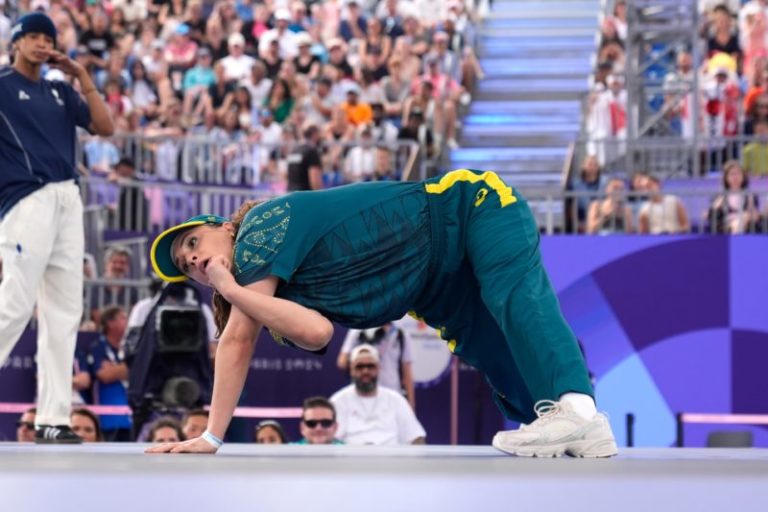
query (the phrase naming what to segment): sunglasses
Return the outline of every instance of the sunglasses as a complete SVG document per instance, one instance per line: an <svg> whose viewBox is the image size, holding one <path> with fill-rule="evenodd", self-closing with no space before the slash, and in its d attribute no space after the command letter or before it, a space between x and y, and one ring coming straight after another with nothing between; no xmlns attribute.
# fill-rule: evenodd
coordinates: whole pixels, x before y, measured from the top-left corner
<svg viewBox="0 0 768 512"><path fill-rule="evenodd" d="M303 420L303 422L308 428L313 429L319 425L325 428L329 428L334 425L335 421L330 419L323 419L321 420Z"/></svg>
<svg viewBox="0 0 768 512"><path fill-rule="evenodd" d="M33 430L35 427L34 423L32 422L17 421L16 426L17 428L24 427L28 429Z"/></svg>
<svg viewBox="0 0 768 512"><path fill-rule="evenodd" d="M373 363L362 363L364 364L359 364L354 366L355 371L356 370L375 370L377 367L377 365Z"/></svg>

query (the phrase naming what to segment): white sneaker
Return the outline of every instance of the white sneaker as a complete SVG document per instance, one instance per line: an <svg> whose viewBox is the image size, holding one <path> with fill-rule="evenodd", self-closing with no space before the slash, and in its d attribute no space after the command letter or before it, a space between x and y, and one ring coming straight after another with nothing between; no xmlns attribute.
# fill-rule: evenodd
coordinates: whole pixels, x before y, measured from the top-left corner
<svg viewBox="0 0 768 512"><path fill-rule="evenodd" d="M453 150L459 148L459 145L455 138L451 137L446 140L446 145L449 149Z"/></svg>
<svg viewBox="0 0 768 512"><path fill-rule="evenodd" d="M534 408L538 418L530 424L513 431L500 431L494 437L492 444L497 449L514 455L532 457L557 457L566 454L576 457L608 457L616 455L618 451L610 425L605 415L599 412L589 421L576 413L568 402L561 401L541 400L535 404Z"/></svg>

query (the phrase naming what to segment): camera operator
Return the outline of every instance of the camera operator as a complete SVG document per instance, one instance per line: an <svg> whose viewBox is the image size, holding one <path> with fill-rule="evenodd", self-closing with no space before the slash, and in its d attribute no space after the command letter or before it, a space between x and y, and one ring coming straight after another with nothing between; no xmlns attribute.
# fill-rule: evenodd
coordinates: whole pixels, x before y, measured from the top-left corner
<svg viewBox="0 0 768 512"><path fill-rule="evenodd" d="M196 408L209 403L212 385L211 357L215 346L215 324L211 310L202 300L199 290L187 283L170 283L163 286L161 281L157 280L152 285L153 296L138 302L131 312L126 340L126 356L131 370L128 391L128 400L133 410L134 436L141 440L146 436L145 427L158 417L164 415L181 416L191 408Z"/></svg>

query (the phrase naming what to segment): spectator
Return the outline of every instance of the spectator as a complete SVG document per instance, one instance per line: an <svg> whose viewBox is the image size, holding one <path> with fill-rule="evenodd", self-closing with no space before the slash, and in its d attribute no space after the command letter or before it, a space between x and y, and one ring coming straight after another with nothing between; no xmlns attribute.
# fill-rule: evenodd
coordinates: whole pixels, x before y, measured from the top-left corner
<svg viewBox="0 0 768 512"><path fill-rule="evenodd" d="M257 424L255 428L255 438L257 444L285 444L288 442L287 437L283 428L278 421L271 420L264 420Z"/></svg>
<svg viewBox="0 0 768 512"><path fill-rule="evenodd" d="M759 208L757 196L749 192L749 180L747 174L737 161L732 160L725 163L723 173L723 192L717 195L712 202L708 211L708 219L710 223L710 230L715 233L726 234L741 234L755 231L759 223Z"/></svg>
<svg viewBox="0 0 768 512"><path fill-rule="evenodd" d="M210 50L206 47L200 47L196 53L196 64L185 72L183 80L182 89L186 103L188 97L196 98L203 92L216 83L216 75L212 67L212 55Z"/></svg>
<svg viewBox="0 0 768 512"><path fill-rule="evenodd" d="M284 80L280 79L276 79L273 84L268 96L265 100L264 107L271 111L276 122L281 123L289 117L294 107L294 98L292 97L289 84Z"/></svg>
<svg viewBox="0 0 768 512"><path fill-rule="evenodd" d="M335 408L331 402L325 397L318 396L309 398L304 401L300 429L302 439L295 443L304 445L309 444L332 444L336 445L344 443L334 438L338 428L336 420L336 413Z"/></svg>
<svg viewBox="0 0 768 512"><path fill-rule="evenodd" d="M119 150L112 141L106 138L95 135L89 137L83 148L87 167L90 171L106 176L114 165L116 165L120 157ZM115 109L110 109L113 113Z"/></svg>
<svg viewBox="0 0 768 512"><path fill-rule="evenodd" d="M143 63L140 59L134 59L130 69L131 86L129 94L129 98L133 105L133 109L138 111L142 118L155 117L157 110L158 98L156 85L148 75L145 67Z"/></svg>
<svg viewBox="0 0 768 512"><path fill-rule="evenodd" d="M592 201L589 207L587 219L587 234L598 234L631 233L633 228L631 208L625 202L625 186L622 180L614 178L607 183L605 189L606 197Z"/></svg>
<svg viewBox="0 0 768 512"><path fill-rule="evenodd" d="M374 179L376 168L376 149L374 145L371 129L369 125L360 125L359 136L357 142L350 150L345 158L344 169L344 178L346 183L362 181L369 181Z"/></svg>
<svg viewBox="0 0 768 512"><path fill-rule="evenodd" d="M183 441L185 438L178 420L169 416L164 416L155 420L150 429L148 435L148 442L153 443L169 443Z"/></svg>
<svg viewBox="0 0 768 512"><path fill-rule="evenodd" d="M457 117L456 110L460 97L464 92L461 86L453 79L440 70L440 62L436 56L426 56L426 61L427 71L422 78L422 84L427 82L432 84L432 93L433 97L442 108L442 122L438 133L445 136L446 140L446 145L451 149L456 149L458 144L455 138ZM435 126L436 131L439 128Z"/></svg>
<svg viewBox="0 0 768 512"><path fill-rule="evenodd" d="M336 408L339 426L337 437L346 444L371 444L380 445L403 444L421 444L425 442L426 433L406 400L400 393L378 385L379 365L380 358L376 348L368 344L361 344L354 348L350 355L350 371L353 383L336 392L330 400Z"/></svg>
<svg viewBox="0 0 768 512"><path fill-rule="evenodd" d="M76 404L93 403L91 390L92 384L92 377L89 371L87 352L76 349L73 364L73 385L72 403ZM79 330L84 330L84 327L91 327L82 325Z"/></svg>
<svg viewBox="0 0 768 512"><path fill-rule="evenodd" d="M229 112L234 112L237 117L239 127L245 132L250 132L255 122L256 113L254 110L254 105L248 87L241 85L236 88L234 92L228 94L219 110L218 115L220 118L224 118L225 114Z"/></svg>
<svg viewBox="0 0 768 512"><path fill-rule="evenodd" d="M245 38L239 33L234 33L227 39L229 51L229 55L221 60L224 70L225 79L236 81L246 79L250 76L250 71L255 61L254 58L244 53Z"/></svg>
<svg viewBox="0 0 768 512"><path fill-rule="evenodd" d="M374 17L370 17L366 23L366 33L359 47L359 57L364 66L371 57L375 55L381 62L387 62L392 52L392 41L390 37L383 32L382 22ZM373 69L378 68L378 64L367 66Z"/></svg>
<svg viewBox="0 0 768 512"><path fill-rule="evenodd" d="M768 94L763 93L757 96L756 100L752 102L750 109L746 111L743 131L744 135L753 135L755 131L754 127L757 122L768 122Z"/></svg>
<svg viewBox="0 0 768 512"><path fill-rule="evenodd" d="M426 125L423 112L417 108L413 108L408 115L406 124L399 131L398 136L398 140L409 141L415 141L424 152L427 158L435 157L436 151L434 136L431 129Z"/></svg>
<svg viewBox="0 0 768 512"><path fill-rule="evenodd" d="M355 133L355 129L349 121L346 112L339 106L333 109L331 121L325 125L323 139L329 141L330 146L327 151L326 160L328 167L334 170L340 170L342 167L342 161L347 152L346 144L354 139Z"/></svg>
<svg viewBox="0 0 768 512"><path fill-rule="evenodd" d="M228 94L234 92L236 85L235 81L229 79L226 75L226 67L220 60L214 66L215 82L208 89L208 95L206 101L206 110L219 110Z"/></svg>
<svg viewBox="0 0 768 512"><path fill-rule="evenodd" d="M596 155L601 166L608 166L624 155L625 151L626 127L626 111L627 93L624 87L624 77L615 73L607 77L608 89L594 96L587 122L587 128L590 138L594 142L590 145L589 152Z"/></svg>
<svg viewBox="0 0 768 512"><path fill-rule="evenodd" d="M260 165L262 168L268 164L270 160L276 152L282 140L283 127L275 121L271 110L264 108L259 111L260 124L254 128L252 140L259 144L259 151Z"/></svg>
<svg viewBox="0 0 768 512"><path fill-rule="evenodd" d="M93 395L95 404L128 406L127 393L128 368L124 361L122 342L127 330L127 316L122 308L112 306L104 309L100 316L99 324L101 336L91 345L88 355L88 363L90 372L94 377ZM101 420L105 441L130 441L131 420L129 415L104 415Z"/></svg>
<svg viewBox="0 0 768 512"><path fill-rule="evenodd" d="M197 43L189 37L190 29L188 25L182 23L177 25L169 42L164 51L164 59L168 63L169 71L173 89L178 93L184 92L184 75L195 63L197 55L198 47Z"/></svg>
<svg viewBox="0 0 768 512"><path fill-rule="evenodd" d="M765 56L767 52L766 41L766 10L763 0L752 0L743 5L739 13L739 26L740 46L743 52L743 73L748 76L752 74L753 67L758 59Z"/></svg>
<svg viewBox="0 0 768 512"><path fill-rule="evenodd" d="M764 175L768 175L768 120L759 119L754 123L755 133L754 140L746 145L743 150L743 169L747 175L754 177Z"/></svg>
<svg viewBox="0 0 768 512"><path fill-rule="evenodd" d="M737 34L733 31L733 22L731 13L726 6L721 4L716 6L713 10L711 17L712 21L712 32L707 41L707 47L709 55L721 52L731 55L735 61L741 62L741 49L739 45Z"/></svg>
<svg viewBox="0 0 768 512"><path fill-rule="evenodd" d="M367 24L367 19L362 13L360 6L360 0L347 0L346 5L347 9L346 16L342 16L338 34L347 42L353 39L364 40L366 36Z"/></svg>
<svg viewBox="0 0 768 512"><path fill-rule="evenodd" d="M335 101L331 94L332 81L326 77L321 77L314 85L311 92L301 99L299 107L303 110L306 122L319 126L323 126L330 120Z"/></svg>
<svg viewBox="0 0 768 512"><path fill-rule="evenodd" d="M193 409L185 414L181 424L183 435L185 439L190 439L198 437L207 429L209 414L207 410L203 409Z"/></svg>
<svg viewBox="0 0 768 512"><path fill-rule="evenodd" d="M259 39L259 44L260 52L268 48L273 42L277 42L280 58L284 60L292 60L298 53L296 34L288 29L291 19L291 15L289 10L285 8L279 8L274 12L275 27L263 33Z"/></svg>
<svg viewBox="0 0 768 512"><path fill-rule="evenodd" d="M273 82L270 78L267 77L267 70L263 61L256 61L252 67L250 79L244 83L249 89L253 103L257 106L262 106L271 89Z"/></svg>
<svg viewBox="0 0 768 512"><path fill-rule="evenodd" d="M653 176L648 176L649 199L640 208L638 220L639 226L638 233L649 234L674 234L685 233L690 230L688 215L684 205L679 197L669 194L662 194L660 180Z"/></svg>
<svg viewBox="0 0 768 512"><path fill-rule="evenodd" d="M391 40L395 40L399 37L404 34L403 27L402 9L399 7L403 3L398 0L385 0L378 3L376 11L376 17L380 19L382 24L383 32L386 36L390 37Z"/></svg>
<svg viewBox="0 0 768 512"><path fill-rule="evenodd" d="M348 122L355 127L372 122L373 114L370 104L360 102L360 95L361 91L359 85L353 82L349 82L346 87L346 101L339 106L346 114Z"/></svg>
<svg viewBox="0 0 768 512"><path fill-rule="evenodd" d="M307 32L302 32L296 35L296 41L298 49L298 53L293 62L297 73L306 76L309 80L314 81L319 75L321 64L319 57L310 51L313 43L312 38Z"/></svg>
<svg viewBox="0 0 768 512"><path fill-rule="evenodd" d="M388 61L388 75L382 79L380 83L383 92L385 109L387 117L401 118L403 111L403 106L404 102L408 96L410 88L409 82L403 80L401 72L402 66L402 60L399 55L395 55Z"/></svg>
<svg viewBox="0 0 768 512"><path fill-rule="evenodd" d="M288 191L305 190L317 190L323 187L322 179L323 175L322 159L318 147L321 141L320 130L317 126L311 125L304 131L305 144L295 148L288 158Z"/></svg>
<svg viewBox="0 0 768 512"><path fill-rule="evenodd" d="M352 79L354 76L354 71L347 58L347 50L343 40L339 38L333 38L328 44L329 57L328 62L331 66L337 69L341 79Z"/></svg>
<svg viewBox="0 0 768 512"><path fill-rule="evenodd" d="M91 319L98 325L100 321L100 309L107 305L120 304L131 306L138 301L138 289L134 287L128 287L121 284L109 284L96 290L92 289L92 294L90 302L91 308ZM130 280L132 253L126 246L113 246L106 250L103 278L107 280Z"/></svg>
<svg viewBox="0 0 768 512"><path fill-rule="evenodd" d="M278 77L281 68L284 61L279 54L279 46L277 40L271 40L267 49L262 50L261 62L265 65L266 71L266 75L269 79L274 80Z"/></svg>
<svg viewBox="0 0 768 512"><path fill-rule="evenodd" d="M372 136L375 143L393 147L396 143L398 134L398 130L395 126L386 116L384 105L379 102L371 104L373 119L371 124Z"/></svg>
<svg viewBox="0 0 768 512"><path fill-rule="evenodd" d="M104 440L100 424L97 416L87 408L77 408L72 411L71 416L71 423L73 432L81 438L85 442L103 442Z"/></svg>
<svg viewBox="0 0 768 512"><path fill-rule="evenodd" d="M90 71L97 69L102 69L106 67L106 60L107 55L115 46L115 41L113 36L108 30L108 20L107 16L102 10L98 10L94 15L92 19L92 27L84 31L79 38L78 44L83 45L90 51L91 57L90 62L91 66Z"/></svg>
<svg viewBox="0 0 768 512"><path fill-rule="evenodd" d="M582 162L581 170L578 176L570 181L567 189L575 194L575 196L567 200L566 212L569 217L569 222L572 227L579 233L584 233L586 229L587 211L591 202L605 187L606 179L602 174L602 170L595 155L588 155Z"/></svg>
<svg viewBox="0 0 768 512"><path fill-rule="evenodd" d="M122 157L115 167L114 173L110 176L111 180L116 182L120 187L119 198L116 212L117 218L117 228L126 231L139 231L144 232L148 230L149 204L144 194L144 190L140 185L140 181L136 175L135 164L131 158Z"/></svg>
<svg viewBox="0 0 768 512"><path fill-rule="evenodd" d="M412 366L412 339L405 331L392 323L377 328L362 330L352 329L348 331L337 358L337 366L344 372L350 372L350 354L354 348L362 344L368 344L377 348L380 360L379 377L379 384L404 395L413 409L415 410L415 395Z"/></svg>
<svg viewBox="0 0 768 512"><path fill-rule="evenodd" d="M26 410L19 419L16 424L16 441L18 442L31 443L35 441L35 420L37 411L35 407L33 407Z"/></svg>
<svg viewBox="0 0 768 512"><path fill-rule="evenodd" d="M396 169L395 162L390 146L380 144L377 146L376 153L376 162L375 179L379 181L400 180L401 176L400 171Z"/></svg>

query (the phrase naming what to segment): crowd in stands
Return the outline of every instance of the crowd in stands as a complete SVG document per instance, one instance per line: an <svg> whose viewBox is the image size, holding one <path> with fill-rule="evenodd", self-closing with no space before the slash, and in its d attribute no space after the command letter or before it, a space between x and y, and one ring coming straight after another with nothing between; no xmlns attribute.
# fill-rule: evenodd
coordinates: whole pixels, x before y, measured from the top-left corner
<svg viewBox="0 0 768 512"><path fill-rule="evenodd" d="M397 178L396 158L397 141L415 141L431 156L444 146L456 147L457 110L469 101L474 83L482 73L474 55L476 10L469 0L270 0L262 3L249 0L20 0L6 3L0 17L0 63L11 61L7 51L12 21L27 12L40 9L52 16L58 31L57 47L90 70L116 121L117 135L109 140L87 136L83 149L83 164L91 173L110 174L124 157L131 160L140 174L166 180L191 179L204 175L208 181L248 186L286 181L293 149L307 142L310 127L320 131L324 145L321 161L326 186L354 180ZM52 68L43 75L50 80L70 79ZM182 159L183 146L196 148L192 159Z"/></svg>
<svg viewBox="0 0 768 512"><path fill-rule="evenodd" d="M768 210L761 205L759 194L750 191L750 180L756 180L764 186L768 171L768 31L768 3L764 0L699 0L700 24L697 42L702 59L694 63L692 47L660 47L651 49L659 60L645 63L646 77L662 84L661 93L644 98L648 110L661 113L665 122L654 135L682 138L681 148L696 135L700 146L694 149L703 175L720 177L721 187L711 178L711 190L691 189L691 193L710 194L709 204L702 208L698 201L661 192L665 179L675 173L666 168L649 168L632 176L624 174L627 131L626 49L627 41L627 6L625 0L614 0L609 13L602 17L600 41L585 121L586 141L580 167L569 179L566 219L566 231L585 233L677 233L693 231L731 234L765 232L768 222ZM690 174L694 166L689 160L681 167ZM698 80L698 91L690 89L695 75ZM700 106L698 115L693 111L696 103Z"/></svg>

